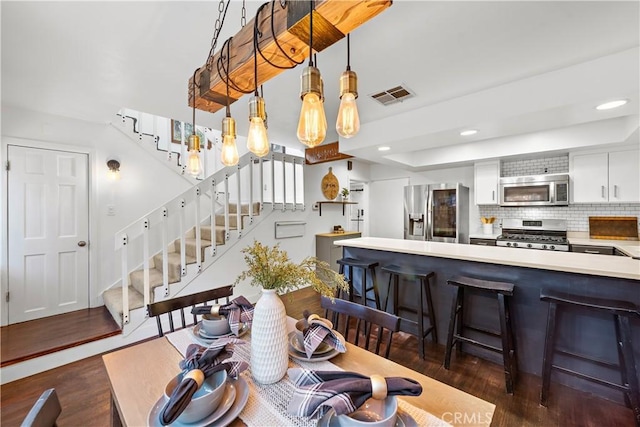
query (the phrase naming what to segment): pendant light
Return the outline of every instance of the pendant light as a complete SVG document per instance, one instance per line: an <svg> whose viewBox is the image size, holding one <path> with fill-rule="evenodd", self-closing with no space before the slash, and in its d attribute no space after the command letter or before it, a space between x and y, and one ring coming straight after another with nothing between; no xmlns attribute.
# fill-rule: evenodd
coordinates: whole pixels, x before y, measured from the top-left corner
<svg viewBox="0 0 640 427"><path fill-rule="evenodd" d="M195 119L195 97L196 99L195 84L197 68L193 75L193 98L192 121L192 133L189 137L188 142L188 152L186 168L188 173L194 177L198 177L202 171L202 166L200 156L200 137L196 134Z"/></svg>
<svg viewBox="0 0 640 427"><path fill-rule="evenodd" d="M226 116L222 122L222 134L223 142L221 152L221 162L226 166L232 166L237 165L239 161L239 157L236 142L236 124L235 119L232 118L230 113L229 92L229 77L227 71L226 88ZM227 59L229 64L229 48L230 40L227 46Z"/></svg>
<svg viewBox="0 0 640 427"><path fill-rule="evenodd" d="M359 116L356 101L358 96L357 87L357 76L355 72L351 71L350 62L350 35L347 33L347 64L346 71L341 74L340 81L340 98L341 100L336 123L336 130L339 135L345 138L350 138L358 133L360 126Z"/></svg>
<svg viewBox="0 0 640 427"><path fill-rule="evenodd" d="M256 18L254 29L254 95L249 102L249 119L250 123L247 141L247 149L259 157L263 157L269 153L269 144L265 125L266 117L266 111L264 99L258 93L257 53L257 24L258 20Z"/></svg>
<svg viewBox="0 0 640 427"><path fill-rule="evenodd" d="M325 140L327 126L323 103L322 90L322 85L320 71L313 64L313 54L312 50L313 42L313 17L314 1L310 0L310 20L309 31L310 35L309 48L310 52L309 57L309 65L305 68L301 77L301 94L302 104L297 131L297 136L300 142L311 148L321 144Z"/></svg>

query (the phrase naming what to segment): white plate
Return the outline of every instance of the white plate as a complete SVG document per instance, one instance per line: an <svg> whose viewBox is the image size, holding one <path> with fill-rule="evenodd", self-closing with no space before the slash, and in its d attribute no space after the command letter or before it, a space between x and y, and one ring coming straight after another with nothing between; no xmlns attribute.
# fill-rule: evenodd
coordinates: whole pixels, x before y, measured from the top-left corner
<svg viewBox="0 0 640 427"><path fill-rule="evenodd" d="M228 412L234 403L235 402L237 393L236 381L229 380L226 385L223 397L218 407L209 415L201 420L194 423L183 423L176 421L169 425L178 427L185 426L193 427L198 426L207 426L219 419ZM148 418L148 425L151 427L163 427L159 417L163 409L167 402L164 396L162 396L151 409Z"/></svg>
<svg viewBox="0 0 640 427"><path fill-rule="evenodd" d="M227 337L234 336L233 332L228 333L216 336L208 335L204 331L201 327L201 323L198 323L190 330L195 338L208 344L217 339ZM245 323L242 329L240 329L238 337L242 336L250 329Z"/></svg>
<svg viewBox="0 0 640 427"><path fill-rule="evenodd" d="M394 427L418 427L417 422L407 413L399 409L398 409L396 421ZM335 415L335 411L331 408L324 416L318 420L317 427L339 427L339 424Z"/></svg>
<svg viewBox="0 0 640 427"><path fill-rule="evenodd" d="M293 332L289 333L289 342L292 347L298 352L306 354L305 349L300 347L300 343L297 336L297 334L294 330ZM313 354L316 355L327 353L334 348L323 342L317 347L321 350L316 349Z"/></svg>
<svg viewBox="0 0 640 427"><path fill-rule="evenodd" d="M235 420L244 408L248 400L249 394L249 386L241 375L237 380L229 380L236 385L236 397L234 402L230 409L219 419L207 427L225 427Z"/></svg>
<svg viewBox="0 0 640 427"><path fill-rule="evenodd" d="M312 358L307 358L306 354L298 351L289 343L288 355L294 359L305 362L314 362L325 361L330 359L340 354L337 350L332 348L329 352L322 354L317 355L315 354L310 357Z"/></svg>

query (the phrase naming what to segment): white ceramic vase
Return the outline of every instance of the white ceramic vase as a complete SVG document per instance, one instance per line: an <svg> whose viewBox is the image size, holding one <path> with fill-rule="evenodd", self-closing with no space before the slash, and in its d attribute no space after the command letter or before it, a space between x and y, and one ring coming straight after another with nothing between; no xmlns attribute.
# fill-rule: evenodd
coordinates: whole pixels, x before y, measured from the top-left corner
<svg viewBox="0 0 640 427"><path fill-rule="evenodd" d="M262 295L255 305L251 331L251 362L250 369L255 380L262 384L270 384L279 381L286 373L288 366L288 347L286 311L284 305L275 290L263 289Z"/></svg>

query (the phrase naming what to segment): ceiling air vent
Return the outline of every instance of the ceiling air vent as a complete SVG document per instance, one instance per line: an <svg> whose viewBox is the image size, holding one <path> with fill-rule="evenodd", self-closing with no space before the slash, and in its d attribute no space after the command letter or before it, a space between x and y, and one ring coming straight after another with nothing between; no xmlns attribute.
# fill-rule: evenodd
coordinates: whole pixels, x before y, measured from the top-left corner
<svg viewBox="0 0 640 427"><path fill-rule="evenodd" d="M416 96L410 89L403 85L399 85L390 89L370 95L371 98L385 106L388 105L403 101L410 98Z"/></svg>

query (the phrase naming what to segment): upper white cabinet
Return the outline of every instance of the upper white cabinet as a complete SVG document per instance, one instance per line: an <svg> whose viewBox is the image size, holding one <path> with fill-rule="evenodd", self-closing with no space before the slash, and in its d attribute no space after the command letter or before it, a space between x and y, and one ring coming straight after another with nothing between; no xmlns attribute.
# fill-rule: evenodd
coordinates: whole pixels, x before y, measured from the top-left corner
<svg viewBox="0 0 640 427"><path fill-rule="evenodd" d="M640 202L640 149L626 149L613 151L580 153L571 153L570 158L570 173L572 181L571 191L573 203L624 202Z"/></svg>
<svg viewBox="0 0 640 427"><path fill-rule="evenodd" d="M491 161L487 162L475 163L474 168L475 201L476 205L496 205L499 203L498 194L498 187L500 175L500 161Z"/></svg>

